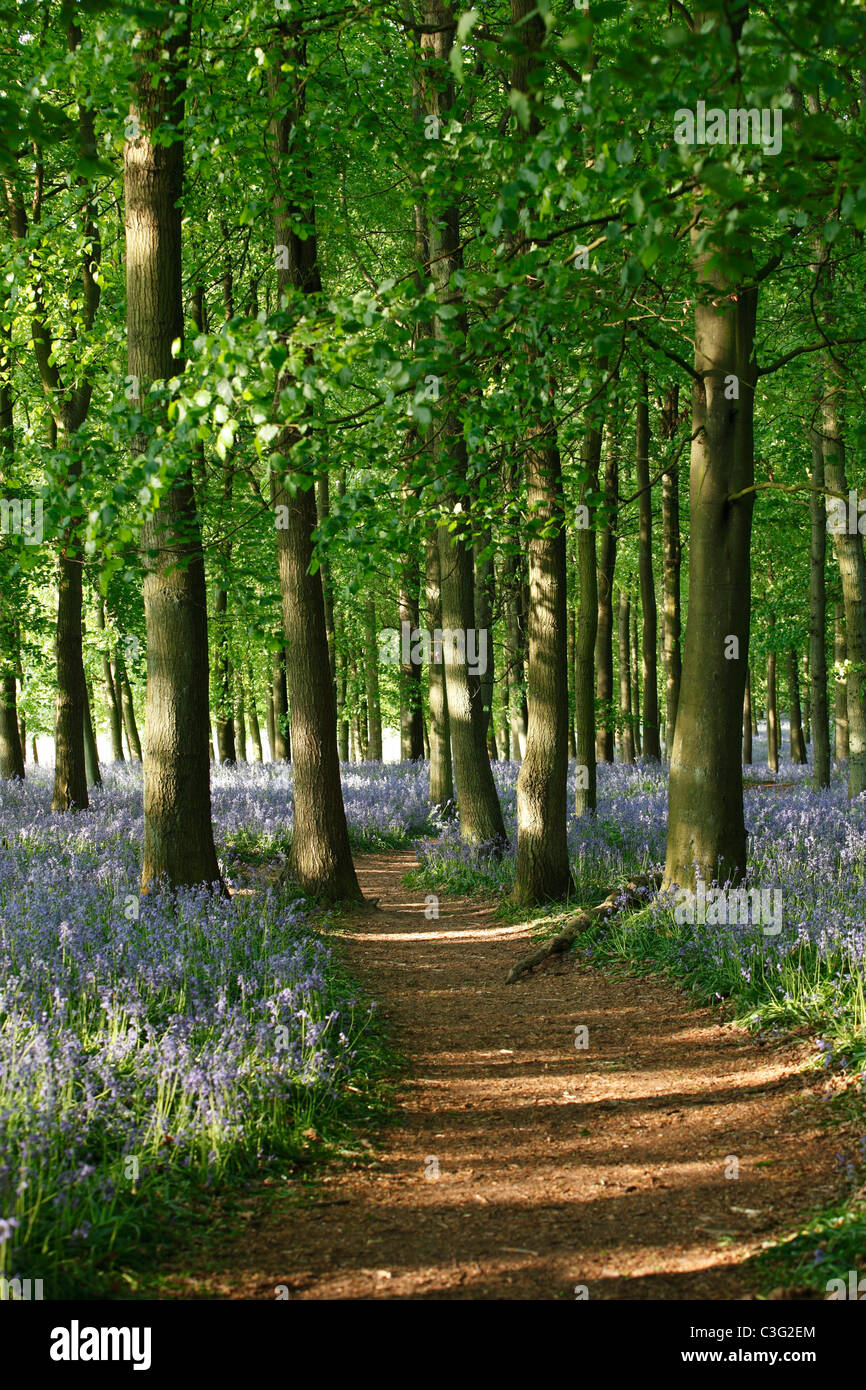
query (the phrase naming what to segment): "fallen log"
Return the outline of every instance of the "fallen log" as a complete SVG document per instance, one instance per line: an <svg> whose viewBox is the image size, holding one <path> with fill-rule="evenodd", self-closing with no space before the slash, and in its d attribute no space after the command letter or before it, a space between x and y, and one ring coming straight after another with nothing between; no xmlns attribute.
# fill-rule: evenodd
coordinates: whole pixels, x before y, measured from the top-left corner
<svg viewBox="0 0 866 1390"><path fill-rule="evenodd" d="M646 888L659 889L662 875L639 875L629 880L625 886L611 889L603 901L592 908L582 909L568 918L565 926L556 934L535 951L517 962L507 974L506 983L513 983L550 956L563 953L571 946L577 937L595 921L610 916L616 909L634 907L647 898Z"/></svg>

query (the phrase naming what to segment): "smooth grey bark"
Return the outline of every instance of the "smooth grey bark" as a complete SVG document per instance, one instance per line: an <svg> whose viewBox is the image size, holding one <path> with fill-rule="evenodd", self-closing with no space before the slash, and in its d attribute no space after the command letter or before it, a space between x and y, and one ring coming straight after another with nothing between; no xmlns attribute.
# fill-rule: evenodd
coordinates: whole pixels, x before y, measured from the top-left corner
<svg viewBox="0 0 866 1390"><path fill-rule="evenodd" d="M461 838L471 844L489 843L500 846L506 841L505 829L487 750L479 679L460 658L456 642L442 643ZM442 628L465 634L474 626L474 606L470 490L455 491L468 482L467 450L452 383L444 381L434 419L436 432L435 467L452 484L444 495L445 507L456 527L453 536L444 522L439 528ZM461 302L458 285L464 269L459 210L456 194L443 205L429 212L429 256L436 301L454 315L446 320L437 316L434 322L435 337L452 345L468 331L465 305ZM447 122L456 99L448 59L456 34L456 18L452 7L441 0L428 0L425 11L430 31L421 35L430 73L423 92L425 113Z"/></svg>
<svg viewBox="0 0 866 1390"><path fill-rule="evenodd" d="M209 686L206 587L201 539L190 465L184 465L160 493L160 504L145 522L140 537L146 631L147 675L144 754L144 841L142 891L163 879L173 886L222 883L212 833L208 746L208 706ZM190 17L180 18L165 7L162 27L141 33L133 51L136 73L131 112L137 134L124 145L128 373L137 390L136 408L152 417L164 407L147 402L150 384L176 376L184 367L171 350L176 340L183 344L182 257L183 130ZM144 432L134 443L135 452L146 453L151 440Z"/></svg>
<svg viewBox="0 0 866 1390"><path fill-rule="evenodd" d="M622 724L621 739L621 755L623 763L635 763L635 750L632 719L630 632L630 601L626 591L620 591L618 598L618 653L619 675L619 701Z"/></svg>
<svg viewBox="0 0 866 1390"><path fill-rule="evenodd" d="M599 710L596 738L597 761L613 763L615 752L615 731L613 676L614 584L617 545L618 485L617 441L609 435L605 468L604 498L605 502L603 523L601 528L597 574L598 596L598 616L596 646L596 694Z"/></svg>
<svg viewBox="0 0 866 1390"><path fill-rule="evenodd" d="M649 422L648 379L646 371L641 371L637 408L636 445L636 478L638 490L639 522L638 560L642 622L641 654L643 685L643 729L642 750L638 745L640 741L639 722L635 727L636 752L656 762L661 759L657 678L657 612L652 552L653 528L652 494L649 471L650 426Z"/></svg>
<svg viewBox="0 0 866 1390"><path fill-rule="evenodd" d="M694 889L697 873L708 882L740 881L747 867L740 741L750 630L750 550L754 474L753 417L757 370L753 353L758 291L753 284L732 282L722 270L711 241L699 246L698 239L706 229L699 222L692 232L696 285L690 505L689 611L669 784L669 808L665 882ZM738 382L738 398L732 400L725 387L732 376ZM737 643L736 659L730 659L732 637Z"/></svg>
<svg viewBox="0 0 866 1390"><path fill-rule="evenodd" d="M374 761L382 761L383 752L382 724L377 654L378 656L377 619L375 597L369 597L365 609L365 625L366 635L365 658L365 684L369 731L368 758Z"/></svg>
<svg viewBox="0 0 866 1390"><path fill-rule="evenodd" d="M787 654L787 668L789 695L789 725L790 755L793 763L804 766L807 762L807 757L803 733L797 652L791 647Z"/></svg>
<svg viewBox="0 0 866 1390"><path fill-rule="evenodd" d="M663 575L664 585L664 660L666 687L665 744L665 759L671 761L681 681L681 622L680 589L681 552L679 510L679 465L664 473L662 480ZM661 415L661 431L664 439L671 441L677 429L679 405L677 385L673 385L667 391Z"/></svg>
<svg viewBox="0 0 866 1390"><path fill-rule="evenodd" d="M812 759L816 787L828 787L830 783L830 713L827 700L827 511L824 503L824 452L820 431L812 430L812 490L809 501L810 533L809 558L809 678L812 695L810 702L810 722L812 726Z"/></svg>
<svg viewBox="0 0 866 1390"><path fill-rule="evenodd" d="M451 747L444 663L435 651L431 651L431 658L428 670L428 689L430 768L429 800L432 806L443 807L450 806L454 799ZM431 632L441 627L440 553L435 527L427 531L425 587L428 627Z"/></svg>
<svg viewBox="0 0 866 1390"><path fill-rule="evenodd" d="M592 424L585 437L582 477L579 492L579 505L586 506L590 525L577 528L577 553L579 606L575 653L575 699L577 760L575 809L577 817L587 813L594 814L597 806L597 742L595 708L595 659L598 619L598 594L595 508L587 506L586 497L597 493L602 445L602 428Z"/></svg>
<svg viewBox="0 0 866 1390"><path fill-rule="evenodd" d="M290 492L281 460L272 471L272 502L284 511L286 525L277 530L283 625L287 652L286 677L290 709L295 817L287 870L302 889L328 900L359 900L362 895L354 870L340 780L335 699L321 569L314 567L314 534L318 526L314 466L302 452L302 436L298 424L289 424L277 435L275 454L286 461L296 483L306 483ZM268 94L271 103L270 154L274 172L274 245L285 249L285 260L278 260L276 276L279 303L297 295L315 298L323 293L318 260L317 221L310 172L316 151L309 145L312 125L307 112L307 48L302 26L281 16L271 28ZM278 380L277 395L292 380L287 370Z"/></svg>
<svg viewBox="0 0 866 1390"><path fill-rule="evenodd" d="M844 621L844 605L837 602L834 609L834 658L835 680L835 716L834 745L836 762L847 761L849 754L848 716L847 693L847 652Z"/></svg>
<svg viewBox="0 0 866 1390"><path fill-rule="evenodd" d="M766 684L767 688L767 709L766 713L767 725L768 767L774 774L778 772L779 727L778 720L776 678L776 668L777 664L776 653L771 651L767 658Z"/></svg>

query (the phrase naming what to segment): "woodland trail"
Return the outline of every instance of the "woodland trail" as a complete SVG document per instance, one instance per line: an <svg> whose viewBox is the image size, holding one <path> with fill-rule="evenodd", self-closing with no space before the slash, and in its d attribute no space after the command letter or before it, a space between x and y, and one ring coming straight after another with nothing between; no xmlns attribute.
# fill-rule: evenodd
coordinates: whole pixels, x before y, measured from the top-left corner
<svg viewBox="0 0 866 1390"><path fill-rule="evenodd" d="M320 1178L319 1201L252 1218L205 1271L173 1281L174 1297L273 1298L276 1285L288 1285L290 1298L574 1299L576 1285L586 1285L590 1299L738 1299L753 1291L742 1262L814 1204L831 1200L838 1190L832 1142L823 1136L822 1079L797 1072L807 1044L764 1045L698 1007L661 979L618 978L574 957L556 958L515 985L504 985L505 973L526 950L530 930L497 922L492 904L441 898L438 922L424 917L424 894L401 886L415 856L410 851L361 856L356 863L365 896L380 898L379 910L346 919L340 947L357 978L379 1003L411 1068L399 1091L400 1114L368 1163L332 1165ZM589 1029L588 1049L575 1048L576 1026ZM739 1160L739 1179L725 1178L731 1155Z"/></svg>

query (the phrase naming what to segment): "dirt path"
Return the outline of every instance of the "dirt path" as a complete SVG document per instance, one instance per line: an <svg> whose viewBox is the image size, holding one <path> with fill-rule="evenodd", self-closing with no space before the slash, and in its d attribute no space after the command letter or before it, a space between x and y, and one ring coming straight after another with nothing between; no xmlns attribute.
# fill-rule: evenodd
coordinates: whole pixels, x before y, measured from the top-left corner
<svg viewBox="0 0 866 1390"><path fill-rule="evenodd" d="M324 1175L317 1205L293 1207L273 1222L253 1221L210 1270L176 1290L179 1296L274 1298L275 1285L288 1285L290 1298L570 1298L584 1284L591 1299L739 1298L751 1290L738 1265L811 1204L829 1200L837 1189L832 1144L822 1137L821 1081L797 1075L801 1046L764 1047L734 1028L721 1026L661 980L615 979L576 959L559 960L513 986L504 985L505 972L526 949L529 930L497 923L492 906L443 898L438 921L424 919L424 894L403 889L401 880L415 860L409 852L360 857L357 870L366 896L381 898L380 911L357 916L347 927L343 946L352 969L379 1002L412 1069L401 1091L401 1119L384 1134L384 1147L371 1164L335 1167ZM588 1049L575 1047L576 1027L588 1027Z"/></svg>

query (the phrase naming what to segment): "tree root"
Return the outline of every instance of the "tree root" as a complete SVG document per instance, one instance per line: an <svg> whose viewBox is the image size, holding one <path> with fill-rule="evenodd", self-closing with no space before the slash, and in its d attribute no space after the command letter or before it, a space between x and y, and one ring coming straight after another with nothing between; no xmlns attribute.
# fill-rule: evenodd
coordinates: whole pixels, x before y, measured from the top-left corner
<svg viewBox="0 0 866 1390"><path fill-rule="evenodd" d="M535 951L517 962L507 974L506 983L513 983L550 956L563 953L570 947L581 932L585 930L596 920L608 917L621 908L630 908L646 900L646 888L660 888L662 875L639 875L629 880L624 887L611 889L603 901L592 908L580 910L568 919L564 928Z"/></svg>

